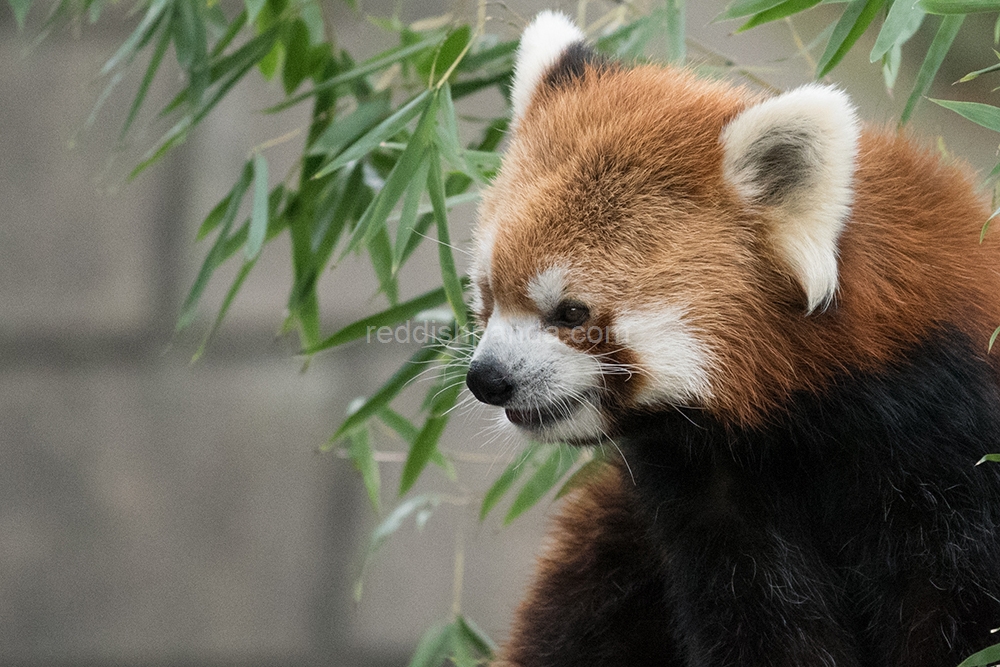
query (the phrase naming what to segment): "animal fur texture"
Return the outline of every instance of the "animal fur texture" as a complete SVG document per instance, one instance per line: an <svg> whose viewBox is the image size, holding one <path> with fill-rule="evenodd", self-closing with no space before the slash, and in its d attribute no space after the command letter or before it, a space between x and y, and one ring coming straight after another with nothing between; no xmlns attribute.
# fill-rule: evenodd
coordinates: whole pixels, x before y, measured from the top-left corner
<svg viewBox="0 0 1000 667"><path fill-rule="evenodd" d="M484 333L471 362L468 385L478 399L503 409L503 419L531 439L618 447L623 459L566 504L497 666L524 667L597 665L692 667L950 667L995 640L989 630L1000 626L1000 475L995 465L974 465L984 454L1000 451L1000 369L986 342L1000 320L1000 248L990 236L980 245L979 229L990 213L968 168L947 162L900 133L862 127L845 93L816 84L773 97L696 77L683 69L621 65L594 55L567 17L543 12L522 38L514 84L515 130L501 170L481 206L473 274L475 305Z"/></svg>

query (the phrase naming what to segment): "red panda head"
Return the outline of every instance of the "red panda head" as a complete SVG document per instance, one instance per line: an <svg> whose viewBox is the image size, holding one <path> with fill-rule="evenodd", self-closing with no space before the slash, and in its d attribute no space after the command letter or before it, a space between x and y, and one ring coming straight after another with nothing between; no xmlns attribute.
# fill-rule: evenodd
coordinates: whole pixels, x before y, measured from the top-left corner
<svg viewBox="0 0 1000 667"><path fill-rule="evenodd" d="M806 320L822 318L838 293L838 242L851 211L859 128L852 105L841 91L813 84L767 100L744 89L698 79L683 70L641 66L630 69L601 59L583 45L583 34L563 15L545 12L533 22L522 36L512 94L515 130L502 169L483 200L475 241L474 306L484 330L471 362L467 385L481 401L504 408L508 420L536 439L593 442L617 431L628 414L686 405L744 419L773 397L770 385L796 374L793 338Z"/></svg>

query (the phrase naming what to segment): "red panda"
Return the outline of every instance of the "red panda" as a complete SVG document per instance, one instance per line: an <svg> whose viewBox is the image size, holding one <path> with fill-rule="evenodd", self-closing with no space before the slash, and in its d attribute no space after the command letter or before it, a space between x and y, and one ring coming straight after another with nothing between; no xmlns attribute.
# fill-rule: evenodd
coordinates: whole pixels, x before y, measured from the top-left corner
<svg viewBox="0 0 1000 667"><path fill-rule="evenodd" d="M567 17L546 11L525 30L518 53L513 86L514 128L503 166L482 202L475 239L474 306L483 329L466 380L478 400L503 409L503 419L531 439L620 448L622 460L569 501L497 665L512 666L952 666L991 642L990 629L1000 626L1000 473L976 460L1000 449L1000 369L986 342L1000 319L1000 247L989 237L980 245L979 231L989 212L968 169L945 162L898 133L862 127L846 93L813 84L774 97L696 77L684 69L616 64L594 53Z"/></svg>

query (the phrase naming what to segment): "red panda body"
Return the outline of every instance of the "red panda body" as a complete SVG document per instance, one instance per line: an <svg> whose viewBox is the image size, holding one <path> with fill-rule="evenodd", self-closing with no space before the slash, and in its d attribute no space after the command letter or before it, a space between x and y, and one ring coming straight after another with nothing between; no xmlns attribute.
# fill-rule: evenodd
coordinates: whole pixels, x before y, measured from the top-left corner
<svg viewBox="0 0 1000 667"><path fill-rule="evenodd" d="M985 344L1000 319L1000 246L978 233L989 212L970 174L891 132L860 129L846 95L814 85L770 99L678 70L645 66L629 69L594 56L565 17L543 13L524 34L513 93L516 127L505 163L482 206L473 279L483 337L473 357L467 384L479 400L504 408L504 419L535 439L618 446L624 461L569 502L499 664L523 667L579 665L944 667L991 643L990 629L1000 626L1000 474L976 460L1000 449L1000 373Z"/></svg>

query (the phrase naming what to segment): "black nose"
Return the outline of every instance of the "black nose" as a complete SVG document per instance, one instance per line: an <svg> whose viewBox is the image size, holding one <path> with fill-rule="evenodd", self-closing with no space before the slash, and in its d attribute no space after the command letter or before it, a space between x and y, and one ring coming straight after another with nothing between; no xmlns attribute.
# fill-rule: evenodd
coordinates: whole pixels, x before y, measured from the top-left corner
<svg viewBox="0 0 1000 667"><path fill-rule="evenodd" d="M466 379L467 386L476 398L482 402L492 405L502 406L508 402L514 392L514 385L507 377L503 369L496 363L482 359L471 362Z"/></svg>

